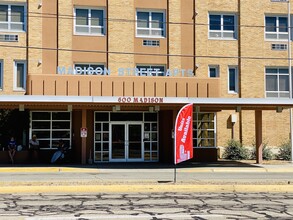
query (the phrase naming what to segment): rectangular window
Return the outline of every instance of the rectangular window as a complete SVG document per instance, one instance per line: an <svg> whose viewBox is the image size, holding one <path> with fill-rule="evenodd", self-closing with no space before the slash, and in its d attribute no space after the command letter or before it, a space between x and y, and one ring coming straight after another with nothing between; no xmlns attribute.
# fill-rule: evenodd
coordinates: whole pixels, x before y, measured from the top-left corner
<svg viewBox="0 0 293 220"><path fill-rule="evenodd" d="M228 72L228 92L231 93L238 93L238 72L236 67L229 67Z"/></svg>
<svg viewBox="0 0 293 220"><path fill-rule="evenodd" d="M105 14L103 9L90 9L76 8L75 11L75 21L74 26L75 34L90 35L104 35L105 33Z"/></svg>
<svg viewBox="0 0 293 220"><path fill-rule="evenodd" d="M69 146L71 146L71 112L31 112L31 132L30 137L34 134L37 135L38 139L40 143L40 147L44 149L52 149L58 147L58 142L61 138Z"/></svg>
<svg viewBox="0 0 293 220"><path fill-rule="evenodd" d="M236 39L237 37L237 30L236 26L237 24L236 17L235 15L217 14L210 14L209 17L209 38L214 39Z"/></svg>
<svg viewBox="0 0 293 220"><path fill-rule="evenodd" d="M136 26L137 24L136 31L137 36L142 37L165 37L165 13L163 12L143 11L137 11L136 19L137 21Z"/></svg>
<svg viewBox="0 0 293 220"><path fill-rule="evenodd" d="M15 64L14 86L14 90L25 90L26 88L26 63L23 61L16 61Z"/></svg>
<svg viewBox="0 0 293 220"><path fill-rule="evenodd" d="M271 40L287 40L288 38L288 19L287 17L277 16L266 16L265 19L265 38Z"/></svg>
<svg viewBox="0 0 293 220"><path fill-rule="evenodd" d="M107 75L107 71L104 64L75 64L74 67L74 73L77 75Z"/></svg>
<svg viewBox="0 0 293 220"><path fill-rule="evenodd" d="M25 7L21 5L4 5L0 4L0 31L24 31L25 29L25 20L24 16L25 12Z"/></svg>
<svg viewBox="0 0 293 220"><path fill-rule="evenodd" d="M0 60L0 90L4 89L3 88L3 62L4 61Z"/></svg>
<svg viewBox="0 0 293 220"><path fill-rule="evenodd" d="M157 65L137 65L136 67L137 71L136 75L143 76L165 76L165 66Z"/></svg>
<svg viewBox="0 0 293 220"><path fill-rule="evenodd" d="M215 113L208 113L194 112L193 115L193 141L194 147L216 147L216 119L215 121L216 116Z"/></svg>
<svg viewBox="0 0 293 220"><path fill-rule="evenodd" d="M273 98L288 98L290 97L289 88L289 73L288 68L266 68L265 79L266 77L266 97Z"/></svg>
<svg viewBox="0 0 293 220"><path fill-rule="evenodd" d="M209 77L212 78L219 77L219 66L209 66Z"/></svg>

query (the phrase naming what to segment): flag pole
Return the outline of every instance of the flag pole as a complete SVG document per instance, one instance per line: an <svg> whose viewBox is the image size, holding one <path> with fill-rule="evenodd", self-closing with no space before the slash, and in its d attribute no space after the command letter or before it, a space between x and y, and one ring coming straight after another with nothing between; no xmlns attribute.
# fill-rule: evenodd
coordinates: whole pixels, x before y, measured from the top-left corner
<svg viewBox="0 0 293 220"><path fill-rule="evenodd" d="M176 183L177 179L177 171L176 167L177 165L175 163L174 172L174 185Z"/></svg>

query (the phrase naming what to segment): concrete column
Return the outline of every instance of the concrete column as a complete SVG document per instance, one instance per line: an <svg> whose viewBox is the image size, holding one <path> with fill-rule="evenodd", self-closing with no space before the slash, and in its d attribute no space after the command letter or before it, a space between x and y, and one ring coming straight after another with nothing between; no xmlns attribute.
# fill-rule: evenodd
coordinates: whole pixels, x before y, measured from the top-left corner
<svg viewBox="0 0 293 220"><path fill-rule="evenodd" d="M262 164L262 152L263 148L262 139L262 110L255 110L255 135L256 141L255 139L256 147L256 163L258 164Z"/></svg>
<svg viewBox="0 0 293 220"><path fill-rule="evenodd" d="M82 139L81 154L82 154L81 157L81 162L82 164L86 164L86 146L87 146L86 144L87 138L85 137L80 138ZM87 111L86 109L82 109L82 126L83 128L87 128Z"/></svg>

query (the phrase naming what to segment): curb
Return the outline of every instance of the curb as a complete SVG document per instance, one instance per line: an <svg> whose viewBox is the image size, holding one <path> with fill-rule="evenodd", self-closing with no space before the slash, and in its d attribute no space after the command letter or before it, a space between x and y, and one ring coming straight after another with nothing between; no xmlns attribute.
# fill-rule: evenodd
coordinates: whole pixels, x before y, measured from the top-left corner
<svg viewBox="0 0 293 220"><path fill-rule="evenodd" d="M154 185L150 184L146 185L136 185L131 184L127 185L80 185L72 186L74 185L64 186L0 186L0 194L15 194L38 193L67 193L65 194L72 193L149 193L180 192L190 192L199 193L203 192L232 193L245 193L249 192L254 193L293 193L293 185L197 185L180 185L174 184Z"/></svg>
<svg viewBox="0 0 293 220"><path fill-rule="evenodd" d="M0 173L41 173L64 172L72 172L77 173L75 172L81 173L79 172L91 173L89 172L97 173L99 169L95 168L79 168L61 167L10 167L8 168L0 168Z"/></svg>
<svg viewBox="0 0 293 220"><path fill-rule="evenodd" d="M293 166L289 166L291 167L265 167L243 168L239 167L227 168L220 167L200 168L177 168L177 172L187 173L189 172L193 173L194 172L202 173L205 172L231 172L236 173L234 172L240 173L238 172L246 173L253 172L260 173L264 172L285 173L293 173ZM86 173L95 173L102 172L106 169L100 168L83 168L63 167L0 167L0 173L44 173L63 172ZM128 171L130 171L127 169L119 169L119 172ZM164 169L163 172L167 171L172 171L173 169L169 168L171 169ZM158 168L157 171L160 172L161 168ZM139 167L135 172L138 170L142 170ZM147 172L147 169L143 171Z"/></svg>

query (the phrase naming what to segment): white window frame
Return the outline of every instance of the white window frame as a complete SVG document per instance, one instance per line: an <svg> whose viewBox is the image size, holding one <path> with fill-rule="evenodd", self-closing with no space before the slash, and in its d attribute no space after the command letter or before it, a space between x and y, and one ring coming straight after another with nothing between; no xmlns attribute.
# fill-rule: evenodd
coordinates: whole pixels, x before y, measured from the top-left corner
<svg viewBox="0 0 293 220"><path fill-rule="evenodd" d="M286 18L287 20L287 24L289 24L288 21L288 16L284 15L272 15L267 14L264 18L265 29L264 27L265 35L265 40L272 41L288 41L288 31L286 32L280 32L279 29L280 27L279 22L279 18ZM267 32L266 29L267 25L266 24L266 18L269 17L275 17L276 19L276 32ZM268 35L274 35L277 37L275 38L270 38L266 36ZM282 39L280 39L280 35L284 35L284 38ZM287 28L288 30L288 27Z"/></svg>
<svg viewBox="0 0 293 220"><path fill-rule="evenodd" d="M3 89L3 76L4 74L3 71L4 73L3 60L0 60L0 91L4 90Z"/></svg>
<svg viewBox="0 0 293 220"><path fill-rule="evenodd" d="M219 65L209 65L208 69L209 68L208 72L209 70L209 77L212 78L216 78L220 77L219 72ZM211 68L214 68L216 71L216 76L215 77L211 76L211 71L210 73Z"/></svg>
<svg viewBox="0 0 293 220"><path fill-rule="evenodd" d="M92 8L86 7L74 7L74 23L74 35L97 36L105 36L106 30L106 11L104 8L100 8L90 7ZM77 25L76 22L76 10L78 10L79 9L84 10L88 10L89 22L89 24L87 25ZM91 23L91 10L98 10L103 11L103 26L92 26ZM76 27L79 27L77 26L84 27L88 27L89 32L78 32L76 31ZM103 30L101 34L97 33L93 33L91 32L91 28L93 28L93 27L102 29Z"/></svg>
<svg viewBox="0 0 293 220"><path fill-rule="evenodd" d="M194 126L193 127L193 131L196 131L197 135L198 136L193 136L194 144L193 148L216 148L217 146L217 114L214 112L193 112L194 117L193 118L193 122ZM199 146L199 144L201 140L214 140L214 146ZM213 114L213 116L214 116L212 120L199 120L199 115L203 115L201 114ZM201 138L203 137L201 136L200 135L200 131L202 131L213 132L214 134L212 138L208 137ZM208 123L214 123L214 127L212 128L207 128L203 129L200 125L205 122Z"/></svg>
<svg viewBox="0 0 293 220"><path fill-rule="evenodd" d="M161 65L157 64L156 65L144 64L136 64L136 70L137 69L138 69L137 67L140 66L144 66L148 67L145 71L146 71L145 75L138 74L140 75L138 76L150 76L159 77L163 77L159 75L155 75L156 73L155 69L157 68L155 67L164 67L164 75L162 76L166 76L166 67L165 65ZM151 74L153 75L148 75ZM149 71L148 69L149 68Z"/></svg>
<svg viewBox="0 0 293 220"><path fill-rule="evenodd" d="M22 4L16 3L18 2L7 4L3 4L6 2L1 2L0 5L8 6L8 21L6 22L1 22L0 20L0 23L9 25L8 26L8 29L1 29L0 27L0 32L26 32L26 20L27 15L26 10L26 4ZM23 22L12 22L11 19L11 6L22 6L24 8L23 13ZM11 28L12 23L13 24L22 24L23 27L22 30L16 30Z"/></svg>
<svg viewBox="0 0 293 220"><path fill-rule="evenodd" d="M15 60L17 61L14 61L14 86L13 84L14 91L25 91L26 89L26 80L27 76L25 75L27 75L26 70L27 72L26 67L26 61L19 60ZM24 66L24 70L23 83L24 87L18 87L17 84L17 64L23 64Z"/></svg>
<svg viewBox="0 0 293 220"><path fill-rule="evenodd" d="M209 39L224 40L237 40L238 36L237 25L238 27L237 18L236 14L230 13L216 13L210 12L208 15L208 37ZM221 16L221 30L210 30L210 16L212 15L216 15ZM226 30L224 30L224 20L223 16L233 16L234 18L234 31ZM224 33L232 33L233 35L233 37L226 37L225 38ZM212 34L210 33L219 33L220 36L215 37L210 35Z"/></svg>
<svg viewBox="0 0 293 220"><path fill-rule="evenodd" d="M137 9L136 12L136 37L149 38L165 38L166 36L166 12L163 10L153 10ZM144 28L138 27L138 12L144 12L149 13L149 28ZM151 14L154 13L162 13L163 15L163 28L152 28L152 18ZM156 30L163 31L163 35L153 35L151 34L152 30ZM147 30L149 31L149 35L144 35L138 34L138 30Z"/></svg>
<svg viewBox="0 0 293 220"><path fill-rule="evenodd" d="M238 94L239 86L239 78L238 67L236 66L229 66L228 69L228 93L231 94ZM235 71L235 90L230 90L230 69L234 69Z"/></svg>
<svg viewBox="0 0 293 220"><path fill-rule="evenodd" d="M265 84L265 97L268 98L289 98L290 96L290 89L289 87L288 91L280 91L280 76L288 76L288 80L290 80L289 74L289 70L287 74L283 73L280 73L280 69L284 69L288 70L288 67L266 67L265 70L265 80L264 78ZM267 85L266 75L267 77L268 75L275 76L277 76L277 90L275 91L267 91L266 87ZM277 69L277 73L267 73L267 69ZM276 97L268 96L268 93L275 94L278 96ZM280 95L282 94L286 94L287 96L288 97L282 96ZM292 80L293 82L293 77Z"/></svg>
<svg viewBox="0 0 293 220"><path fill-rule="evenodd" d="M69 142L69 148L71 148L72 142L71 144L72 136L72 112L68 112L66 113L70 114L70 119L59 120L55 119L55 121L52 116L54 112L55 113L62 113L62 111L31 111L30 114L30 137L37 132L45 131L49 131L50 135L50 137L48 138L39 137L37 138L41 141L48 141L49 143L49 147L43 147L40 149L56 149L57 147L58 146L53 146L53 142L59 142L57 141L61 139L59 138L53 138L53 132L56 131L65 131L69 132L70 136L69 138L62 138L62 140ZM65 128L59 129L53 128L53 122L59 122L57 121L64 122L69 122L70 126L70 128L64 129ZM33 113L50 113L50 119L43 119L39 120L33 119ZM33 122L49 122L50 126L51 127L46 128L42 128L42 129L33 127Z"/></svg>

